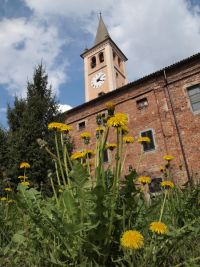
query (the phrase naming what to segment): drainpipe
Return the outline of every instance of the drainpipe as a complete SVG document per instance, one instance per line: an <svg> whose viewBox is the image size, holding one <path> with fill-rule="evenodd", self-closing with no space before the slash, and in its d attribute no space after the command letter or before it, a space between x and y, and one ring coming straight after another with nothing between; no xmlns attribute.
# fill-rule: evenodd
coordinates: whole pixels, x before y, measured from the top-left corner
<svg viewBox="0 0 200 267"><path fill-rule="evenodd" d="M165 68L163 71L165 83L166 90L169 100L172 111L173 116L177 133L179 142L180 144L181 151L183 156L183 159L186 170L188 181L191 187L193 185L193 181L191 176L190 175L189 169L187 161L183 144L179 127L177 118L176 116L174 107L172 98L169 90L167 77L166 75Z"/></svg>

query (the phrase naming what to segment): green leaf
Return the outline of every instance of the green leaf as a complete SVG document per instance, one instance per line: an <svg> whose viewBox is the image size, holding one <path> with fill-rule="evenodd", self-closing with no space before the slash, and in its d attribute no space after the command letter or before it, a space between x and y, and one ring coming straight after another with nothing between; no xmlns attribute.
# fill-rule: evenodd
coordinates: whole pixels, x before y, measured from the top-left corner
<svg viewBox="0 0 200 267"><path fill-rule="evenodd" d="M23 234L26 232L22 230L21 230L14 234L13 238L12 236L12 241L19 244L25 243L24 242L26 239Z"/></svg>
<svg viewBox="0 0 200 267"><path fill-rule="evenodd" d="M64 205L67 210L69 215L73 216L76 212L77 209L75 201L72 195L71 191L67 190L66 190L62 193L64 194L60 197L63 197Z"/></svg>

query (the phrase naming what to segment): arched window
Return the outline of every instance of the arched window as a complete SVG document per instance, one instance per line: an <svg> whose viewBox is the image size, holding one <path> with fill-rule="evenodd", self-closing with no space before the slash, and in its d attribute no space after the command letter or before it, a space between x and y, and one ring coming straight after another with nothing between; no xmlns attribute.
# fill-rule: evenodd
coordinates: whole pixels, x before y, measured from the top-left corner
<svg viewBox="0 0 200 267"><path fill-rule="evenodd" d="M100 63L104 62L104 56L103 52L100 52L99 55L99 61Z"/></svg>
<svg viewBox="0 0 200 267"><path fill-rule="evenodd" d="M94 55L91 59L91 68L95 68L96 66L96 57Z"/></svg>

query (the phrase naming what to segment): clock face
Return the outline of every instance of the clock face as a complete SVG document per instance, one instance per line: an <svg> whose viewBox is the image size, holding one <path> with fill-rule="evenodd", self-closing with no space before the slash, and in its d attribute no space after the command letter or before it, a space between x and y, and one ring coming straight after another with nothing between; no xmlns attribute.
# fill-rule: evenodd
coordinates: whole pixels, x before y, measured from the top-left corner
<svg viewBox="0 0 200 267"><path fill-rule="evenodd" d="M91 84L93 88L98 88L103 85L103 82L104 84L106 78L106 74L102 73L104 72L100 72L98 73L94 76L93 77L91 81Z"/></svg>

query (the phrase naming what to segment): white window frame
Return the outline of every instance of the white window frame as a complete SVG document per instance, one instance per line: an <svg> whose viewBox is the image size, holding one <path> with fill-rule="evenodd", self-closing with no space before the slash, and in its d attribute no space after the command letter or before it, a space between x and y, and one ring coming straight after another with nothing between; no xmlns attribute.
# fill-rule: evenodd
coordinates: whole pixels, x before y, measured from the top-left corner
<svg viewBox="0 0 200 267"><path fill-rule="evenodd" d="M190 90L197 88L198 86L200 90L200 83L196 84L190 86L187 86L186 91L187 89L187 95L189 102L190 108L192 112L194 115L199 114L200 114L200 109L195 111L194 112L193 107L189 93L189 91L192 91Z"/></svg>
<svg viewBox="0 0 200 267"><path fill-rule="evenodd" d="M78 121L77 124L77 129L78 131L82 131L86 128L87 124L87 120L80 120L82 121ZM83 122L85 122L85 128L83 129L79 129L79 124Z"/></svg>

